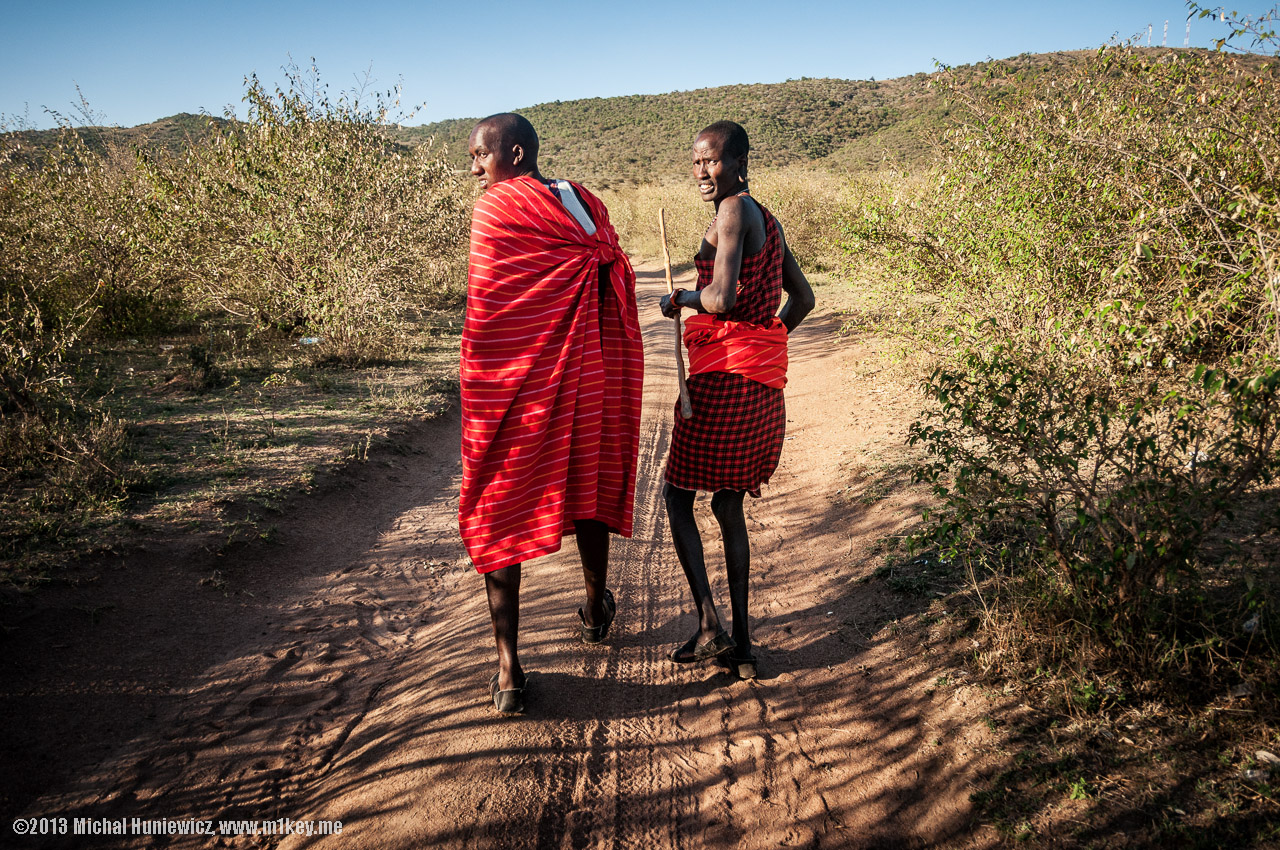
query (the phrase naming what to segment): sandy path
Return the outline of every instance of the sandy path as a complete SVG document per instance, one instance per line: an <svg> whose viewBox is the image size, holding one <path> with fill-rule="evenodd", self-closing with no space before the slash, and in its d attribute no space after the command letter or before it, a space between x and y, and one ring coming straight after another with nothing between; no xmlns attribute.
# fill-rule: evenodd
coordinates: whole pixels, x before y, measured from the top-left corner
<svg viewBox="0 0 1280 850"><path fill-rule="evenodd" d="M855 376L859 345L833 342L836 321L820 313L793 338L788 440L781 467L760 501L747 500L753 551L753 605L763 679L739 683L717 666L678 667L664 657L694 629L683 578L669 542L659 496L674 390L671 325L656 312L662 274L646 267L640 281L647 364L635 536L614 544L610 582L619 600L618 618L607 644L588 648L576 640L581 588L574 547L524 568L521 660L532 675L529 713L515 720L496 715L485 691L495 659L479 579L467 564L455 532L458 426L456 414L411 436L412 453L373 464L298 520L281 522L282 546L246 550L227 571L239 605L191 616L193 628L212 616L199 651L166 669L179 683L151 708L157 716L107 728L134 736L104 759L85 750L72 776L23 809L25 814L117 818L340 820L343 833L334 837L109 839L104 846L708 848L989 846L995 834L970 824L970 781L989 766L980 697L965 688L933 696L940 663L927 645L905 646L890 624L914 608L861 579L875 566L870 547L913 517L903 496L860 507L836 498L850 448L892 438L901 425ZM705 498L698 505L717 597L727 602L717 532ZM8 846L92 846L80 838L23 841Z"/></svg>

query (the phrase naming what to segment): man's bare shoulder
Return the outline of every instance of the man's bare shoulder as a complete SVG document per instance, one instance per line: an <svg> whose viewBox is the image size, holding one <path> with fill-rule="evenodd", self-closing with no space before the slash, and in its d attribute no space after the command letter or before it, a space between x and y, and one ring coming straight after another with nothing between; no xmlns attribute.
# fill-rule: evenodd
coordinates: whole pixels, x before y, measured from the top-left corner
<svg viewBox="0 0 1280 850"><path fill-rule="evenodd" d="M740 217L747 213L749 205L746 202L745 196L739 195L734 195L725 198L720 201L716 214L718 218L733 217Z"/></svg>
<svg viewBox="0 0 1280 850"><path fill-rule="evenodd" d="M736 195L722 199L716 214L716 221L720 232L731 230L741 234L763 232L764 220L759 206L746 195Z"/></svg>

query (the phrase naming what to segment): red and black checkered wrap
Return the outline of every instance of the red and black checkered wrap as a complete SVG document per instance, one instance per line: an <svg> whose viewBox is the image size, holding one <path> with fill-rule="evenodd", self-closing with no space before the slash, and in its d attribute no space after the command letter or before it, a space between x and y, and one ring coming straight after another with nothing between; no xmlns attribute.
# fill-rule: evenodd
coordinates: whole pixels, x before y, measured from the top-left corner
<svg viewBox="0 0 1280 850"><path fill-rule="evenodd" d="M724 489L745 490L756 496L777 467L781 452L786 419L783 389L769 387L742 376L721 372L708 372L688 378L688 389L694 414L690 420L684 420L677 411L665 476L668 482L683 489L713 491Z"/></svg>
<svg viewBox="0 0 1280 850"><path fill-rule="evenodd" d="M744 490L757 497L777 466L783 445L786 419L783 389L772 388L743 376L721 372L710 372L690 376L687 381L693 416L685 421L677 410L664 478L675 486L692 490L714 491L723 489ZM734 308L722 318L763 324L776 314L781 302L783 246L780 232L774 217L758 202L766 224L766 244L759 252L743 258ZM699 291L711 283L715 262L695 258Z"/></svg>

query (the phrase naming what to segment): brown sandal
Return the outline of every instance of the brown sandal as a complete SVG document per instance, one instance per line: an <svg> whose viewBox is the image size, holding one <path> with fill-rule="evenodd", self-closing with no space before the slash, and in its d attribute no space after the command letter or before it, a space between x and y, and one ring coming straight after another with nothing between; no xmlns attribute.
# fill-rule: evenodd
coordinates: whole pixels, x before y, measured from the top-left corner
<svg viewBox="0 0 1280 850"><path fill-rule="evenodd" d="M491 680L491 694L496 710L503 714L510 715L523 713L525 709L524 698L525 690L528 685L528 675L525 676L524 683L518 688L503 690L499 690L498 683L499 675L495 673Z"/></svg>

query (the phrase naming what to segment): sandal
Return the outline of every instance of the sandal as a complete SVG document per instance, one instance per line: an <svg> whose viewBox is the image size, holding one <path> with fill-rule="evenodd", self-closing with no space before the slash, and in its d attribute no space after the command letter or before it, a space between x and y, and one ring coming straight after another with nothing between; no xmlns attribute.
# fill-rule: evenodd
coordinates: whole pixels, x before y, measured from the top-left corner
<svg viewBox="0 0 1280 850"><path fill-rule="evenodd" d="M581 641L586 644L598 644L604 639L614 619L616 612L616 602L612 591L606 588L604 592L604 598L603 602L604 616L603 622L596 626L587 626L583 608L578 608L578 615L582 621L581 632Z"/></svg>
<svg viewBox="0 0 1280 850"><path fill-rule="evenodd" d="M525 676L524 683L518 688L503 690L499 690L498 684L499 676L495 673L491 680L490 690L494 705L498 712L508 715L523 713L525 709L524 698L525 690L528 685L528 675Z"/></svg>
<svg viewBox="0 0 1280 850"><path fill-rule="evenodd" d="M738 678L744 680L758 678L757 659L752 656L736 657L731 654L718 659Z"/></svg>
<svg viewBox="0 0 1280 850"><path fill-rule="evenodd" d="M713 638L703 643L698 643L700 632L696 633L684 644L670 653L669 657L671 661L682 664L697 663L716 657L731 650L735 645L727 631L721 629Z"/></svg>

